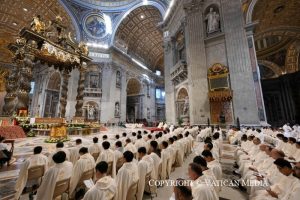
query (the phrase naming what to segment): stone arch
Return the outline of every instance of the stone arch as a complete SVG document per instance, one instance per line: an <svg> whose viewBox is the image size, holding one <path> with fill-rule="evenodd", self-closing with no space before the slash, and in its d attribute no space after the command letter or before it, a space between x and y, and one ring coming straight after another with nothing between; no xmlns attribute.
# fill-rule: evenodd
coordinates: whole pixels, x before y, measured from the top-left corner
<svg viewBox="0 0 300 200"><path fill-rule="evenodd" d="M130 78L127 82L127 87L126 92L127 90L127 95L137 95L141 93L142 89L142 85L140 81L138 79L134 78Z"/></svg>
<svg viewBox="0 0 300 200"><path fill-rule="evenodd" d="M176 96L176 100L184 100L184 99L186 96L189 97L188 89L184 86L180 87L177 91Z"/></svg>
<svg viewBox="0 0 300 200"><path fill-rule="evenodd" d="M252 0L248 8L246 16L246 24L248 24L252 23L253 12L256 4L258 1L259 0Z"/></svg>
<svg viewBox="0 0 300 200"><path fill-rule="evenodd" d="M262 65L272 70L276 76L277 77L278 77L283 74L285 73L278 65L272 62L265 60L258 60L258 64L261 65Z"/></svg>

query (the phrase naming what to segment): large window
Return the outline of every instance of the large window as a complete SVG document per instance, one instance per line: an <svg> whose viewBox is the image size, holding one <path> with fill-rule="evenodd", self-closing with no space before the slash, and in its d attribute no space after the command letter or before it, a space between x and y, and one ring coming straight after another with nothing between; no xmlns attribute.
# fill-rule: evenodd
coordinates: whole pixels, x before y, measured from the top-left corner
<svg viewBox="0 0 300 200"><path fill-rule="evenodd" d="M164 99L165 97L165 91L163 89L157 88L156 89L156 99Z"/></svg>

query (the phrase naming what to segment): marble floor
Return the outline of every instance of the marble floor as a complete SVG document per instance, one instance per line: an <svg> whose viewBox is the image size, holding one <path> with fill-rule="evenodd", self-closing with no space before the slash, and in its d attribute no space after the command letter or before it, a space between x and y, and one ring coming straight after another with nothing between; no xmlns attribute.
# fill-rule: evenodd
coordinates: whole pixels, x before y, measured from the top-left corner
<svg viewBox="0 0 300 200"><path fill-rule="evenodd" d="M20 166L23 161L32 154L32 151L35 146L39 145L43 146L43 153L47 154L55 150L55 144L50 144L44 143L46 136L39 136L39 137L23 139L16 140L15 144L14 159L15 160L9 167L5 166L0 170L0 200L6 200L13 199L14 192L13 190L16 180L18 176ZM234 147L228 144L224 144L223 147L221 160L223 171L223 179L237 179L232 175L234 159L233 158ZM184 162L183 166L176 168L174 172L171 175L170 179L175 180L178 178L187 178L187 171L189 163L191 163L195 155L195 152L199 152L202 151L203 145L196 143L194 153L188 156ZM234 200L246 200L248 195L235 187L229 187L223 186L220 195L220 199L225 200L225 199ZM108 131L93 135L81 137L82 136L71 136L70 138L71 140L65 144L68 148L74 145L77 138L82 138L84 144L89 144L93 137L97 134L97 136L107 134L109 138L113 138L117 132L120 134L125 131L129 132L129 130L121 129L116 129ZM173 191L172 187L165 186L157 189L157 197L152 198L155 200L168 200L172 195ZM21 199L26 200L28 199L28 195L23 195ZM145 200L151 199L150 196L144 195Z"/></svg>

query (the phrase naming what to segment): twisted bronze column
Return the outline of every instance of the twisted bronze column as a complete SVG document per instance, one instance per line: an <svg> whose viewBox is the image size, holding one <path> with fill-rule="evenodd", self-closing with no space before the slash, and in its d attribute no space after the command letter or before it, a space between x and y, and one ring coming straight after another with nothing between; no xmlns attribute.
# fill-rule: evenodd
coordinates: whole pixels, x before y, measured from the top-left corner
<svg viewBox="0 0 300 200"><path fill-rule="evenodd" d="M82 64L81 68L79 70L80 74L78 83L77 94L76 101L77 99L76 107L75 105L76 111L75 116L78 117L82 117L83 115L82 110L83 102L84 92L84 88L85 76L86 68L84 64Z"/></svg>
<svg viewBox="0 0 300 200"><path fill-rule="evenodd" d="M60 101L59 114L60 112L59 116L63 118L65 117L67 101L68 85L68 83L70 75L68 70L63 70L62 73L63 80L62 81L62 85L60 97Z"/></svg>
<svg viewBox="0 0 300 200"><path fill-rule="evenodd" d="M9 75L6 81L6 95L4 99L5 104L3 108L3 112L5 116L6 115L11 116L13 113L15 108L16 98L17 94L16 94L18 86L17 83L18 85L18 66L16 65L14 66L13 66Z"/></svg>
<svg viewBox="0 0 300 200"><path fill-rule="evenodd" d="M16 108L14 109L18 110L22 108L28 108L29 106L29 94L31 89L32 71L33 65L34 55L29 53L26 53L24 59L20 61L19 72L18 86L17 97L17 101Z"/></svg>

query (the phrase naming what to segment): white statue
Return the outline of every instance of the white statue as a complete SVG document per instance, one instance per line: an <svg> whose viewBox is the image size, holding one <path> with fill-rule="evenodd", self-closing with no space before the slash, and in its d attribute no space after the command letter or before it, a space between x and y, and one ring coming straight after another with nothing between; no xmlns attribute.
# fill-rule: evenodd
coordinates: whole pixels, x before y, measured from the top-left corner
<svg viewBox="0 0 300 200"><path fill-rule="evenodd" d="M115 116L119 116L120 112L119 114L119 103L116 103L115 106Z"/></svg>
<svg viewBox="0 0 300 200"><path fill-rule="evenodd" d="M186 115L187 115L189 110L189 99L187 95L185 98L184 106L183 110L183 114Z"/></svg>
<svg viewBox="0 0 300 200"><path fill-rule="evenodd" d="M212 9L214 8L210 8L210 12L208 13L206 17L207 23L207 33L212 33L220 30L219 21L220 23L220 16L217 12Z"/></svg>
<svg viewBox="0 0 300 200"><path fill-rule="evenodd" d="M93 107L94 106L90 107L88 112L89 118L90 119L95 119L95 114L94 116L95 112L95 108Z"/></svg>

